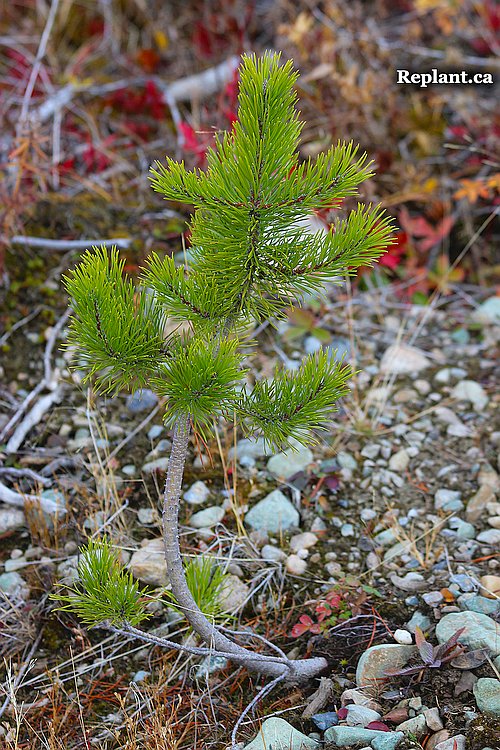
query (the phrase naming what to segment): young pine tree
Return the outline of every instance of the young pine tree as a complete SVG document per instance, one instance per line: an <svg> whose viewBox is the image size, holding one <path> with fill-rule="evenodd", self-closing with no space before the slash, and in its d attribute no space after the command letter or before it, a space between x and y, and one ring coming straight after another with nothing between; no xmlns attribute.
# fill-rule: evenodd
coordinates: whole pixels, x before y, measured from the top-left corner
<svg viewBox="0 0 500 750"><path fill-rule="evenodd" d="M290 661L281 656L265 656L246 650L208 620L197 605L186 582L179 546L177 517L190 432L207 433L215 419L237 415L242 430L249 435L261 434L276 451L290 445L290 441L311 442L311 431L322 428L340 397L347 393L348 366L334 361L323 351L305 358L298 371L277 370L273 381L259 380L250 392L244 387L245 367L240 337L248 324L282 316L286 308L323 289L323 281L337 279L375 261L391 243L391 224L380 209L362 205L327 233L311 234L303 228L305 217L357 192L358 185L371 176L366 154L359 156L352 143L339 143L313 161L299 162L298 144L301 131L294 88L297 77L290 62L281 65L278 55L266 54L262 58L244 57L241 65L238 118L232 131L217 139L207 158L207 169L190 171L171 159L153 169L152 187L167 199L195 206L191 224L192 256L189 271L155 254L149 258L137 288L123 276L123 265L116 250L96 249L86 253L78 267L64 279L74 310L69 336L97 389L110 391L147 385L167 400L164 421L172 429L173 439L163 499L163 533L167 566L173 597L195 631L213 649L259 672L292 680L307 679L327 666L323 658ZM113 585L98 589L107 606L99 607L96 595L89 605L92 620L140 635L130 602L122 601L128 591L141 613L137 588L125 581L113 615ZM189 333L163 334L166 320L189 322ZM76 604L85 605L85 589L74 594ZM96 569L102 562L89 550ZM117 567L106 558L115 576Z"/></svg>

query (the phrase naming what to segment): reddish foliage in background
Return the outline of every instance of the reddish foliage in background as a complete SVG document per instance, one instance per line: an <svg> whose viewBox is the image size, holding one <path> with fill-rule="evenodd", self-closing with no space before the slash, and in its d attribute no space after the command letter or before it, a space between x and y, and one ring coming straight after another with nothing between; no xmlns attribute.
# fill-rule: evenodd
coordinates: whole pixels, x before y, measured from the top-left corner
<svg viewBox="0 0 500 750"><path fill-rule="evenodd" d="M446 216L435 226L431 225L423 216L411 217L407 209L404 206L399 213L399 220L407 235L413 239L419 238L414 244L420 252L424 253L442 243L444 239L448 236L454 223L454 216Z"/></svg>
<svg viewBox="0 0 500 750"><path fill-rule="evenodd" d="M385 254L379 259L379 264L391 270L395 270L401 263L407 249L408 239L408 234L404 231L400 231L395 234L395 240L394 244L390 246Z"/></svg>
<svg viewBox="0 0 500 750"><path fill-rule="evenodd" d="M349 604L341 593L335 591L331 591L321 600L316 603L314 610L316 621L307 615L301 615L298 622L293 626L290 635L295 638L300 636L307 632L314 634L318 634L325 631L336 623L338 619L342 620L349 619L352 614L351 608Z"/></svg>
<svg viewBox="0 0 500 750"><path fill-rule="evenodd" d="M114 92L107 98L107 103L116 110L129 114L142 116L147 115L151 116L154 120L162 120L166 118L167 114L167 109L162 94L153 81L147 81L143 90L135 90L130 87L125 87Z"/></svg>
<svg viewBox="0 0 500 750"><path fill-rule="evenodd" d="M482 36L473 38L469 43L476 53L482 56L496 55L495 45L497 48L500 43L500 5L494 0L487 0L487 2L476 5L476 11L480 16L484 25L484 32Z"/></svg>
<svg viewBox="0 0 500 750"><path fill-rule="evenodd" d="M195 22L192 37L192 42L195 50L201 58L210 59L215 55L226 53L232 46L237 53L243 52L246 32L251 20L254 9L254 2L246 3L244 14L239 13L237 5L230 0L219 0L219 2L212 3L209 11L204 13L203 18Z"/></svg>

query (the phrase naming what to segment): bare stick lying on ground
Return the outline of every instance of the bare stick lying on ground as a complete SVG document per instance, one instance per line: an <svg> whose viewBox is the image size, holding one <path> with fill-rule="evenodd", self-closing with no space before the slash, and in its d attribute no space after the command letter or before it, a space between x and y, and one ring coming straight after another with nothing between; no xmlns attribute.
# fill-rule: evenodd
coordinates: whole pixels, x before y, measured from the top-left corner
<svg viewBox="0 0 500 750"><path fill-rule="evenodd" d="M2 442L20 420L36 398L45 388L50 389L51 393L42 398L39 403L35 405L18 426L8 443L6 449L8 453L16 452L19 448L30 430L38 423L53 404L60 400L62 393L61 389L54 380L51 362L52 353L58 336L66 323L71 313L71 309L65 312L53 328L47 342L44 354L44 374L42 379L28 395L0 433L0 442Z"/></svg>
<svg viewBox="0 0 500 750"><path fill-rule="evenodd" d="M95 245L98 246L109 244L126 250L133 242L132 238L94 239L72 240L59 240L48 238L40 238L29 236L16 235L9 239L11 244L44 249L56 252L65 252L71 250L84 250Z"/></svg>

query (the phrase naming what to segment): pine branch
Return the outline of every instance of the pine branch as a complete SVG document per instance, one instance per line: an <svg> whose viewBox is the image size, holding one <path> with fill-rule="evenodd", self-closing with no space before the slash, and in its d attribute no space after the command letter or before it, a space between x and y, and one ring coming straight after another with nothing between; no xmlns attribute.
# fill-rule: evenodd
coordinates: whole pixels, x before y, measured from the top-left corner
<svg viewBox="0 0 500 750"><path fill-rule="evenodd" d="M351 367L342 363L332 362L331 355L325 351L320 351L306 358L298 371L276 371L274 379L270 382L263 380L256 383L251 393L242 395L237 408L249 433L261 432L265 440L271 447L281 450L290 444L291 439L303 444L311 443L310 429L325 429L325 424L337 401L348 392L347 381L352 375Z"/></svg>

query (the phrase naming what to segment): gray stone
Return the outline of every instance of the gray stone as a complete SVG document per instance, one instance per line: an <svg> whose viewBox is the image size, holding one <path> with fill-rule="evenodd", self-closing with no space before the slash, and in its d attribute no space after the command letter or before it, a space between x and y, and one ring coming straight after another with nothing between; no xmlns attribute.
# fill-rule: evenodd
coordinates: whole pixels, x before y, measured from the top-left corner
<svg viewBox="0 0 500 750"><path fill-rule="evenodd" d="M166 472L168 468L169 458L167 457L162 457L155 460L148 462L143 465L142 470L145 473L153 473L158 471L161 472Z"/></svg>
<svg viewBox="0 0 500 750"><path fill-rule="evenodd" d="M458 539L463 540L467 540L474 539L476 535L476 529L472 524L462 520L462 518L454 517L449 519L449 524L450 528L454 530L456 534Z"/></svg>
<svg viewBox="0 0 500 750"><path fill-rule="evenodd" d="M403 448L395 453L389 460L389 469L393 471L400 472L404 472L408 466L410 461L410 457L407 450Z"/></svg>
<svg viewBox="0 0 500 750"><path fill-rule="evenodd" d="M210 495L210 490L208 486L202 481L196 481L184 494L184 500L192 505L196 505L204 503Z"/></svg>
<svg viewBox="0 0 500 750"><path fill-rule="evenodd" d="M359 660L356 671L356 683L358 687L364 687L372 692L378 692L378 690L389 677L387 671L400 669L405 666L412 657L416 654L417 650L415 646L396 644L383 644L370 647L367 651L364 652Z"/></svg>
<svg viewBox="0 0 500 750"><path fill-rule="evenodd" d="M232 460L236 451L236 453L238 462L243 466L254 466L257 458L263 457L270 454L270 449L266 446L263 438L258 438L254 440L246 438L238 441L236 449L232 448L229 451L228 456L229 460Z"/></svg>
<svg viewBox="0 0 500 750"><path fill-rule="evenodd" d="M300 523L300 517L298 512L294 506L280 490L275 490L261 500L246 514L245 519L246 523L254 530L264 530L272 533L276 533L294 527L298 527Z"/></svg>
<svg viewBox="0 0 500 750"><path fill-rule="evenodd" d="M477 537L477 541L490 545L495 546L500 545L500 529L489 529L480 533Z"/></svg>
<svg viewBox="0 0 500 750"><path fill-rule="evenodd" d="M434 497L434 504L436 509L450 512L461 510L464 506L461 500L461 492L442 488L437 491Z"/></svg>
<svg viewBox="0 0 500 750"><path fill-rule="evenodd" d="M450 613L446 615L437 623L436 630L436 637L440 643L444 643L456 633L460 628L465 628L458 641L468 646L472 649L489 648L495 657L500 654L500 624L496 623L490 616L467 610L459 613Z"/></svg>
<svg viewBox="0 0 500 750"><path fill-rule="evenodd" d="M416 627L418 627L424 632L430 628L431 624L430 618L425 615L418 610L413 613L412 618L407 622L406 626L409 631L414 634L416 631Z"/></svg>
<svg viewBox="0 0 500 750"><path fill-rule="evenodd" d="M262 547L261 554L262 559L274 562L281 562L285 560L287 556L285 552L275 546L266 544Z"/></svg>
<svg viewBox="0 0 500 750"><path fill-rule="evenodd" d="M362 705L351 704L347 706L347 712L346 722L348 726L358 726L365 727L370 723L374 721L379 721L381 717L380 713Z"/></svg>
<svg viewBox="0 0 500 750"><path fill-rule="evenodd" d="M78 565L79 559L78 555L73 555L62 561L57 567L57 571L58 583L64 584L71 587L78 579Z"/></svg>
<svg viewBox="0 0 500 750"><path fill-rule="evenodd" d="M458 585L462 592L466 593L470 593L476 590L477 586L473 579L469 576L465 574L452 574L450 577L450 582Z"/></svg>
<svg viewBox="0 0 500 750"><path fill-rule="evenodd" d="M488 298L473 312L472 316L475 321L482 323L500 323L500 296L496 295Z"/></svg>
<svg viewBox="0 0 500 750"><path fill-rule="evenodd" d="M414 572L408 572L405 576L401 577L394 573L389 576L393 584L398 588L404 591L413 592L421 591L427 588L427 582L421 574Z"/></svg>
<svg viewBox="0 0 500 750"><path fill-rule="evenodd" d="M152 425L148 431L147 436L150 441L157 439L164 431L164 427L162 425L154 424L156 425Z"/></svg>
<svg viewBox="0 0 500 750"><path fill-rule="evenodd" d="M244 606L248 599L250 594L250 590L248 586L235 575L229 573L225 578L223 588L219 596L219 601L222 611L235 614Z"/></svg>
<svg viewBox="0 0 500 750"><path fill-rule="evenodd" d="M0 590L10 597L20 598L24 600L28 599L30 593L30 589L26 582L18 572L8 572L0 575Z"/></svg>
<svg viewBox="0 0 500 750"><path fill-rule="evenodd" d="M340 451L336 457L338 463L341 468L345 468L354 471L357 467L357 462L355 458L349 453L345 451Z"/></svg>
<svg viewBox="0 0 500 750"><path fill-rule="evenodd" d="M162 538L156 538L148 541L139 549L133 553L128 566L134 577L149 585L156 586L164 586L168 584L167 568L164 555L164 544Z"/></svg>
<svg viewBox="0 0 500 750"><path fill-rule="evenodd" d="M375 750L394 750L400 743L404 739L404 734L399 731L394 732L383 732L382 735L377 737L372 740L371 747Z"/></svg>
<svg viewBox="0 0 500 750"><path fill-rule="evenodd" d="M44 490L40 496L40 506L44 512L53 515L64 515L66 512L66 504L63 495L59 492L52 490Z"/></svg>
<svg viewBox="0 0 500 750"><path fill-rule="evenodd" d="M295 450L291 449L273 456L269 460L267 464L267 469L276 476L286 479L303 470L313 461L313 455L310 449L301 445L297 445Z"/></svg>
<svg viewBox="0 0 500 750"><path fill-rule="evenodd" d="M5 508L0 508L0 534L16 530L26 525L26 519L24 513L21 509L15 508L7 507Z"/></svg>
<svg viewBox="0 0 500 750"><path fill-rule="evenodd" d="M437 744L434 750L466 750L466 737L461 734L460 735L456 735L444 741Z"/></svg>
<svg viewBox="0 0 500 750"><path fill-rule="evenodd" d="M418 349L404 344L393 344L385 352L380 363L380 368L381 372L389 374L400 374L417 373L427 368L431 364L426 355Z"/></svg>
<svg viewBox="0 0 500 750"><path fill-rule="evenodd" d="M398 730L403 732L409 734L415 735L417 738L422 736L426 733L427 727L425 718L423 714L420 714L407 720L398 725Z"/></svg>
<svg viewBox="0 0 500 750"><path fill-rule="evenodd" d="M473 690L477 705L481 712L500 718L500 680L493 678L479 678L473 688Z"/></svg>
<svg viewBox="0 0 500 750"><path fill-rule="evenodd" d="M139 413L152 410L158 402L158 397L150 389L139 389L127 398L126 405L128 409L131 413Z"/></svg>
<svg viewBox="0 0 500 750"><path fill-rule="evenodd" d="M439 709L436 707L424 710L423 715L424 715L427 726L431 731L435 732L439 731L443 729L443 723L440 716Z"/></svg>
<svg viewBox="0 0 500 750"><path fill-rule="evenodd" d="M483 387L477 382L470 380L462 380L454 387L451 393L451 397L461 401L469 401L477 411L482 411L488 403L489 399Z"/></svg>
<svg viewBox="0 0 500 750"><path fill-rule="evenodd" d="M492 599L479 595L476 594L472 595L468 595L459 597L458 602L460 606L464 609L487 615L495 615L500 612L500 600Z"/></svg>
<svg viewBox="0 0 500 750"><path fill-rule="evenodd" d="M206 680L210 674L212 674L226 667L229 663L226 657L212 655L205 657L199 666L195 674L196 679L201 680Z"/></svg>
<svg viewBox="0 0 500 750"><path fill-rule="evenodd" d="M257 735L249 744L245 746L244 750L277 750L318 750L320 746L318 742L308 737L296 729L283 719L278 717L271 717L263 722Z"/></svg>
<svg viewBox="0 0 500 750"><path fill-rule="evenodd" d="M349 537L354 536L354 528L352 524L350 523L343 523L340 529L341 536L345 537Z"/></svg>
<svg viewBox="0 0 500 750"><path fill-rule="evenodd" d="M367 729L358 727L340 726L335 726L326 730L324 737L326 742L331 742L337 747L346 747L359 746L363 744L371 744L372 748L376 747L380 750L388 750L389 744L381 744L374 745L375 741L381 740L385 737L397 735L397 737L393 737L393 742L396 743L390 746L395 748L404 737L403 732L389 733L383 731Z"/></svg>
<svg viewBox="0 0 500 750"><path fill-rule="evenodd" d="M314 714L311 718L320 731L324 731L333 726L337 725L339 720L336 712L332 711L322 713Z"/></svg>
<svg viewBox="0 0 500 750"><path fill-rule="evenodd" d="M197 512L190 517L189 524L191 527L200 529L205 528L209 528L221 522L225 514L224 508L220 506L211 506Z"/></svg>
<svg viewBox="0 0 500 750"><path fill-rule="evenodd" d="M158 513L155 508L147 507L141 508L138 511L137 517L140 524L148 526L157 523L159 519Z"/></svg>

